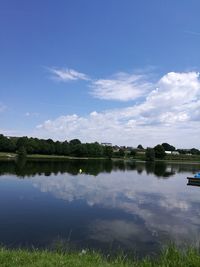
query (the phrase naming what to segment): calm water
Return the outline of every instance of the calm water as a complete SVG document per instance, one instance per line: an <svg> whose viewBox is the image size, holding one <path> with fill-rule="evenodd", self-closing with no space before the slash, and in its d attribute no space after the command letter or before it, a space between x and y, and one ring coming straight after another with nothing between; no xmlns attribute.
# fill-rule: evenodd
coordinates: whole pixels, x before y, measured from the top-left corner
<svg viewBox="0 0 200 267"><path fill-rule="evenodd" d="M200 240L200 187L187 186L186 177L191 175L200 170L200 165L180 164L150 164L118 161L82 160L71 160L60 162L53 161L11 162L0 162L0 243L9 247L46 247L51 248L61 241L65 244L77 249L88 248L93 248L105 251L115 251L119 248L126 251L134 251L139 255L156 254L164 244L168 244L170 240L180 246L187 244L197 245ZM80 167L84 173L79 174Z"/></svg>

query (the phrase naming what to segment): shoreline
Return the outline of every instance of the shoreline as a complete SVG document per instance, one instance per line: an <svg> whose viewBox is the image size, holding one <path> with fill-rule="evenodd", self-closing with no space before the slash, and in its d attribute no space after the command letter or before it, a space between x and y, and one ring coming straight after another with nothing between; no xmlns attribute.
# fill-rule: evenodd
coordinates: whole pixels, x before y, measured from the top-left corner
<svg viewBox="0 0 200 267"><path fill-rule="evenodd" d="M111 160L116 161L114 160L134 161L147 163L149 161L145 161L145 159L135 157L135 158L113 157L109 159L110 158L102 157L77 157L73 156L55 155L51 155L33 154L29 154L26 156L27 160ZM187 159L162 159L164 160L157 159L154 160L154 161L148 163L159 162L170 163L189 164L200 164L200 160L194 160L189 158ZM0 152L0 161L15 161L17 158L17 154L15 153Z"/></svg>

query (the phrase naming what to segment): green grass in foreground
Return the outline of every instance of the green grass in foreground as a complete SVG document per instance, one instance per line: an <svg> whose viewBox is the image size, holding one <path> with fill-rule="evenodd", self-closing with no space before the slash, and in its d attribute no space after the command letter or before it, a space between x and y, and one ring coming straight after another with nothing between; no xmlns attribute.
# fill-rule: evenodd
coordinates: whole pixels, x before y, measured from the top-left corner
<svg viewBox="0 0 200 267"><path fill-rule="evenodd" d="M57 267L65 266L74 267L113 267L111 266L120 267L130 267L132 266L139 267L193 267L200 266L200 254L197 250L193 249L189 249L185 252L181 252L177 249L172 246L165 250L164 250L160 257L156 259L149 259L139 260L129 259L124 256L119 256L118 258L110 259L108 256L107 258L97 253L93 252L86 251L80 253L76 252L63 253L46 251L35 250L31 251L25 250L11 250L2 248L0 251L0 267L20 267L24 266L31 267L42 267L40 266Z"/></svg>

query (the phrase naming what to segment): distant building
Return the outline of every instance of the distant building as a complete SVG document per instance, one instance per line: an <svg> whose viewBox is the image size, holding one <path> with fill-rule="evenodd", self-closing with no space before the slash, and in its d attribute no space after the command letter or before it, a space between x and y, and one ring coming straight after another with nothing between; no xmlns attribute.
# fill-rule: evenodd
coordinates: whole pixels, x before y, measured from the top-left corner
<svg viewBox="0 0 200 267"><path fill-rule="evenodd" d="M192 150L190 149L177 149L183 152L188 153Z"/></svg>
<svg viewBox="0 0 200 267"><path fill-rule="evenodd" d="M113 152L119 152L120 148L120 147L116 145L114 146L113 147Z"/></svg>
<svg viewBox="0 0 200 267"><path fill-rule="evenodd" d="M7 137L9 139L18 139L20 137L12 136L4 136Z"/></svg>
<svg viewBox="0 0 200 267"><path fill-rule="evenodd" d="M165 151L166 154L177 155L181 154L177 151Z"/></svg>
<svg viewBox="0 0 200 267"><path fill-rule="evenodd" d="M172 151L165 151L166 154L172 154Z"/></svg>
<svg viewBox="0 0 200 267"><path fill-rule="evenodd" d="M108 143L104 142L106 143L102 143L100 144L104 146L108 146L112 147L112 143Z"/></svg>
<svg viewBox="0 0 200 267"><path fill-rule="evenodd" d="M178 155L181 154L177 151L172 151L172 155Z"/></svg>
<svg viewBox="0 0 200 267"><path fill-rule="evenodd" d="M136 149L136 148L128 146L127 145L127 149L131 151L132 150Z"/></svg>

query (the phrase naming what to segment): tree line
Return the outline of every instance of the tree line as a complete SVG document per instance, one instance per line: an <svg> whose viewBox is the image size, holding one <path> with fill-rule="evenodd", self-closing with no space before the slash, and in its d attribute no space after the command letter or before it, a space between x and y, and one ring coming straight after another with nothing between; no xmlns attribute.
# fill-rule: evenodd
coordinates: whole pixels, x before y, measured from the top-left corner
<svg viewBox="0 0 200 267"><path fill-rule="evenodd" d="M185 154L200 155L200 151L196 148L188 149L177 149L173 146L167 143L158 144L153 148L149 148L144 149L140 143L136 149L123 147L120 148L116 151L114 147L101 145L97 142L91 143L83 143L78 139L73 139L68 142L67 140L63 141L54 141L51 139L43 139L28 137L7 137L1 134L0 135L0 152L10 152L17 153L22 156L29 154L54 155L59 155L79 157L105 157L109 158L114 157L120 157L118 158L128 157L135 158L141 152L145 153L145 159L149 161L156 159L164 159L166 155L165 151L177 151L181 154Z"/></svg>
<svg viewBox="0 0 200 267"><path fill-rule="evenodd" d="M196 155L200 155L200 151L199 150L195 148L189 149L177 149L173 146L167 143L162 143L164 144L159 144L157 145L153 148L148 147L145 152L145 157L147 161L153 161L155 159L164 159L166 155L166 151L170 151L172 152L176 151L180 154L187 154Z"/></svg>
<svg viewBox="0 0 200 267"><path fill-rule="evenodd" d="M31 154L54 155L62 155L66 156L85 157L106 157L110 158L112 155L112 151L113 151L112 147L102 145L96 142L94 143L83 143L78 139L74 139L69 141L54 141L51 139L43 139L23 137L11 137L9 138L1 134L0 137L0 152L10 152L22 154Z"/></svg>
<svg viewBox="0 0 200 267"><path fill-rule="evenodd" d="M147 161L154 161L156 159L164 159L166 155L165 150L163 146L159 144L160 145L157 145L153 148L149 148L149 147L147 148L145 153L145 157Z"/></svg>

